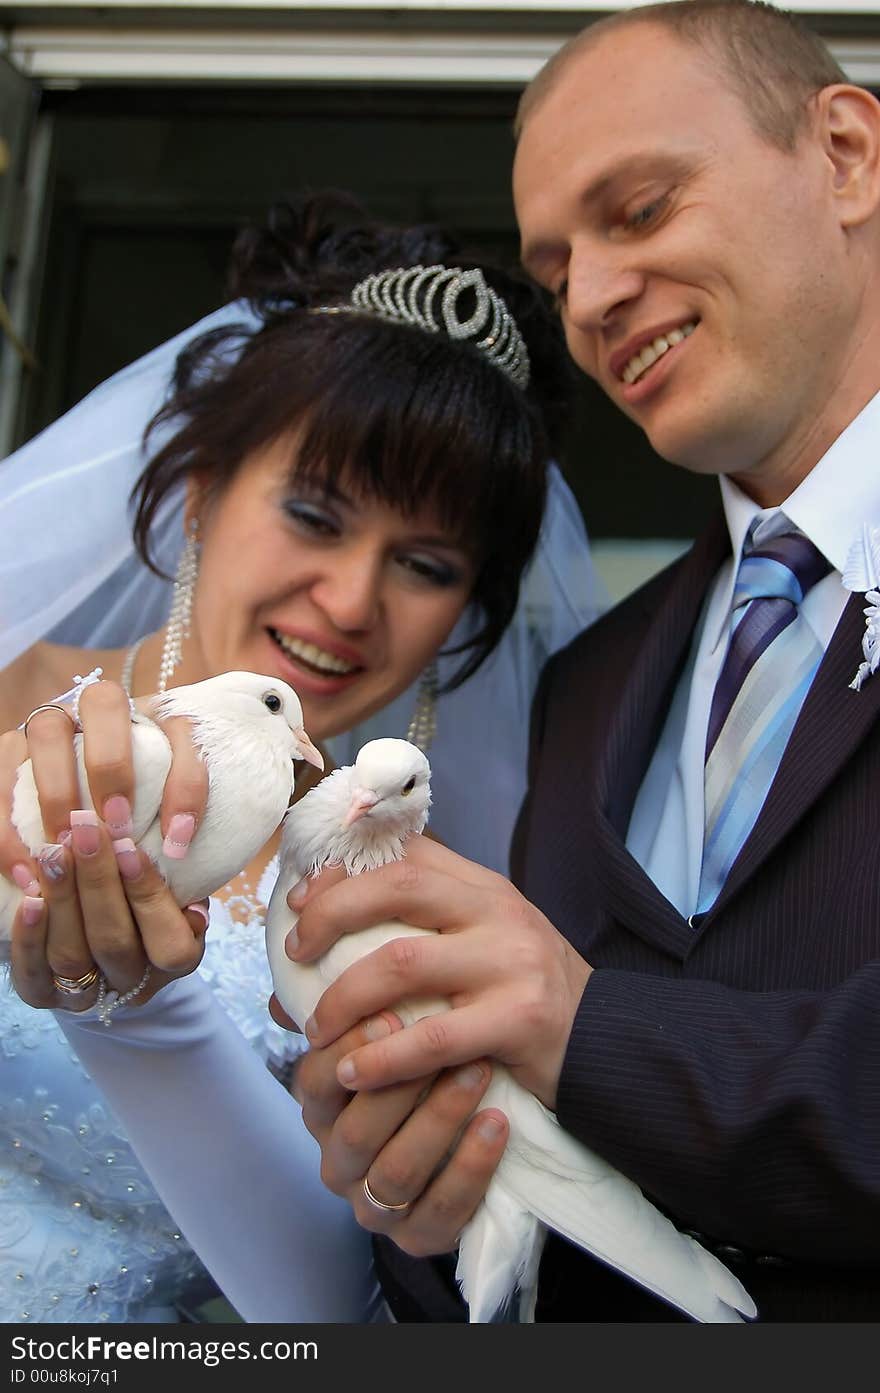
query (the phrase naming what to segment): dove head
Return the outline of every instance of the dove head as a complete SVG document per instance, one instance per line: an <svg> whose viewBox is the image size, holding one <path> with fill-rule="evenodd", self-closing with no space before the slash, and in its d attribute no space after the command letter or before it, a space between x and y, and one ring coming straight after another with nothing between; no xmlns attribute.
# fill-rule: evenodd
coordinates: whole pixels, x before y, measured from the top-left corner
<svg viewBox="0 0 880 1393"><path fill-rule="evenodd" d="M364 817L376 831L380 827L403 837L422 831L426 823L431 800L430 787L430 765L422 751L412 743L401 739L384 738L370 741L361 748L353 767L350 805L343 822L347 828Z"/></svg>
<svg viewBox="0 0 880 1393"><path fill-rule="evenodd" d="M240 727L246 723L273 744L288 750L292 759L303 759L323 770L323 758L304 730L302 705L294 689L278 678L242 671L224 673L197 683L170 689L155 701L155 711L160 717L185 716L197 722L228 723Z"/></svg>

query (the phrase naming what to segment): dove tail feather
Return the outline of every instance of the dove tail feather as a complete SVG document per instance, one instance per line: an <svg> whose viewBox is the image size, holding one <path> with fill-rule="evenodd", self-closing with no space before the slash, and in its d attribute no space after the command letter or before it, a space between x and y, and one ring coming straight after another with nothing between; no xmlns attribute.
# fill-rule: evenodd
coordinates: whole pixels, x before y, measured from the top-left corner
<svg viewBox="0 0 880 1393"><path fill-rule="evenodd" d="M464 1298L468 1303L471 1323L486 1323L505 1310L516 1289L532 1275L529 1269L540 1256L544 1232L543 1226L516 1201L502 1191L496 1190L488 1194L462 1234L456 1274Z"/></svg>
<svg viewBox="0 0 880 1393"><path fill-rule="evenodd" d="M756 1316L756 1306L736 1276L698 1242L683 1233L645 1197L639 1188L562 1129L554 1115L497 1070L492 1086L504 1082L508 1093L491 1097L517 1124L517 1144L508 1144L487 1196L494 1199L494 1190L505 1192L512 1213L524 1207L540 1222L697 1321L707 1323L737 1322ZM507 1217L504 1222L513 1228L516 1220Z"/></svg>

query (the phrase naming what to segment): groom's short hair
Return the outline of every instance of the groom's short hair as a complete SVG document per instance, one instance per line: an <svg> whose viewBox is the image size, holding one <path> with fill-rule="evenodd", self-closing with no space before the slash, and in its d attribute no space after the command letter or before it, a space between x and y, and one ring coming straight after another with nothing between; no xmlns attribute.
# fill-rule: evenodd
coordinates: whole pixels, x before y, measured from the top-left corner
<svg viewBox="0 0 880 1393"><path fill-rule="evenodd" d="M848 79L821 39L794 14L758 0L669 0L615 13L588 26L563 45L540 70L521 96L514 129L517 138L532 107L537 105L572 59L612 30L648 23L665 29L680 39L700 47L740 98L756 131L773 144L792 151L807 119L809 98L825 87Z"/></svg>

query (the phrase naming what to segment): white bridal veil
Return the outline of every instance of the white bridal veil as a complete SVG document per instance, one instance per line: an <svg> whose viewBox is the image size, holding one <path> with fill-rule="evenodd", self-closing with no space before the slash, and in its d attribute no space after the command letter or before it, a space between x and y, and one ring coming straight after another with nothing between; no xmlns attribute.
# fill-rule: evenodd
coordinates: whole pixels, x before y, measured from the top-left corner
<svg viewBox="0 0 880 1393"><path fill-rule="evenodd" d="M235 302L218 310L111 377L51 426L0 463L0 515L4 545L0 553L0 669L41 637L78 646L121 647L164 624L170 603L170 586L145 567L132 546L129 494L146 461L142 445L144 427L166 399L177 354L192 338L212 329L241 323L245 334L260 323L246 302ZM608 601L592 563L578 506L556 466L551 464L547 508L537 553L525 577L516 616L498 649L460 689L439 698L437 736L430 752L434 798L431 826L448 845L481 863L506 872L509 839L524 790L529 710L537 677L546 658L595 618ZM334 760L347 764L363 741L378 735L404 735L415 702L414 690L330 745ZM153 527L154 552L163 569L173 574L183 538L180 494L166 499ZM440 682L457 660L440 658Z"/></svg>

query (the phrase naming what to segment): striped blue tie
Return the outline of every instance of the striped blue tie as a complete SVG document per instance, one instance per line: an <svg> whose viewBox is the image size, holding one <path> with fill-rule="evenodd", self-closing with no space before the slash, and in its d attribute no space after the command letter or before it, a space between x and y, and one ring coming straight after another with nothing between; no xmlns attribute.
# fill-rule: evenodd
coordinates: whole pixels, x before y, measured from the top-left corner
<svg viewBox="0 0 880 1393"><path fill-rule="evenodd" d="M704 847L697 911L704 914L715 901L762 808L804 700L822 656L822 649L798 607L810 588L831 569L815 546L779 513L762 524L747 538L736 581L729 646L713 697L706 742Z"/></svg>

